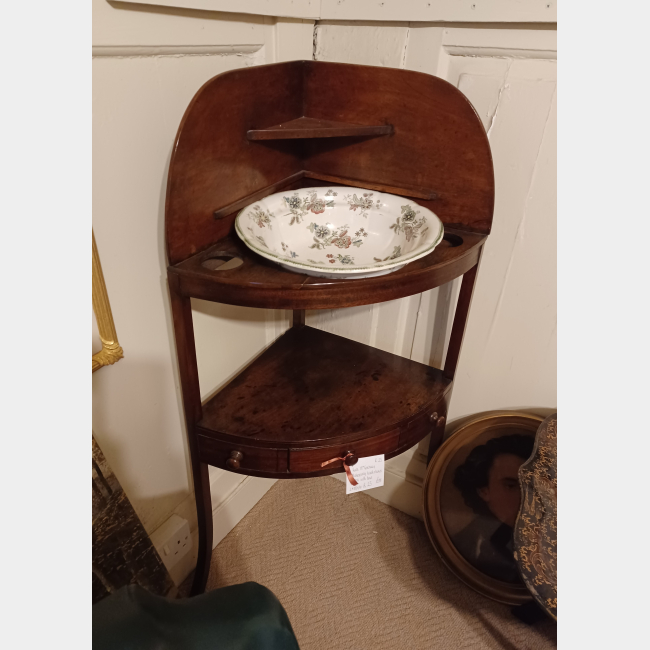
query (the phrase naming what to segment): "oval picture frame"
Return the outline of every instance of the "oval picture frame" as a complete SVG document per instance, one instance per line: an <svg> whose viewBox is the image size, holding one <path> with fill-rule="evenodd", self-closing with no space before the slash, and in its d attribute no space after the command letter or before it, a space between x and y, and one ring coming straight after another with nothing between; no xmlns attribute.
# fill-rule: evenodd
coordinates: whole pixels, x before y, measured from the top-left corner
<svg viewBox="0 0 650 650"><path fill-rule="evenodd" d="M492 432L497 437L523 431L530 434L533 439L544 418L530 413L508 411L510 412L495 412L472 419L463 424L444 442L429 465L423 487L423 516L428 535L436 551L448 569L467 585L484 596L508 605L519 605L532 601L532 597L522 580L521 584L499 580L483 572L468 561L455 546L446 526L441 501L443 485L448 469L475 441L489 439Z"/></svg>

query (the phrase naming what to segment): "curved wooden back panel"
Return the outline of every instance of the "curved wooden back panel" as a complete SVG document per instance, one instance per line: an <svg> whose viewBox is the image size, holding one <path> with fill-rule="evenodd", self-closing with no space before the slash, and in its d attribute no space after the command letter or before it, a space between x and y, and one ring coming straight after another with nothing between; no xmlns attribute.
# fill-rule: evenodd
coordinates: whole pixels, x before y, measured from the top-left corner
<svg viewBox="0 0 650 650"><path fill-rule="evenodd" d="M341 183L359 181L397 193L395 189L406 188L425 196L435 194L433 199L418 198L418 202L434 211L446 225L478 233L490 233L494 199L494 182L491 156L486 134L476 112L462 93L445 81L425 74L395 69L311 61L297 61L229 71L213 78L197 92L181 121L171 159L167 186L166 235L169 263L173 265L210 246L230 232L236 211L216 220L214 210L229 213L232 205L260 191L262 195L281 189L316 184L308 176ZM392 124L394 129L391 135L250 141L246 132L285 123L303 116L323 120L365 125Z"/></svg>
<svg viewBox="0 0 650 650"><path fill-rule="evenodd" d="M299 117L302 111L302 61L235 70L218 75L202 86L189 105L180 124L169 168L166 204L166 237L169 263L174 264L211 245L230 231L230 225L214 219L214 211L262 188L302 170L301 156L293 141L273 142L270 146L248 141L245 133L259 124L273 124Z"/></svg>
<svg viewBox="0 0 650 650"><path fill-rule="evenodd" d="M483 125L470 102L459 90L444 80L424 73L387 68L341 64L310 62L305 81L305 113L311 117L364 124L387 123L395 127L392 135L342 142L343 148L326 139L309 141L306 168L310 171L362 180L399 187L414 187L435 192L437 197L430 201L418 198L417 202L435 212L446 225L485 234L490 232L494 201L494 180L491 153Z"/></svg>

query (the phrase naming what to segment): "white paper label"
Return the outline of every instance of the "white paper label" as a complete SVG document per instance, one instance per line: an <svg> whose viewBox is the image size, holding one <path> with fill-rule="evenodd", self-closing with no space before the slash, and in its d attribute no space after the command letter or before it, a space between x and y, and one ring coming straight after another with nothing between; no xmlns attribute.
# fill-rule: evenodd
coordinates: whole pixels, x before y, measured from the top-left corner
<svg viewBox="0 0 650 650"><path fill-rule="evenodd" d="M346 494L350 494L382 486L384 485L384 454L368 457L360 458L356 464L350 467L353 476L359 485L352 486L349 480L346 476Z"/></svg>

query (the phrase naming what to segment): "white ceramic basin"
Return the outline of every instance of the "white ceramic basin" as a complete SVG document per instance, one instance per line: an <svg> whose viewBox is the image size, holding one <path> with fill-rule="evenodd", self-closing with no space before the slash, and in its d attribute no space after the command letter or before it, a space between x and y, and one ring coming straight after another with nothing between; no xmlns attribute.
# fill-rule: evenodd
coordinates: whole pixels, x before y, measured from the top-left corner
<svg viewBox="0 0 650 650"><path fill-rule="evenodd" d="M235 223L237 234L251 250L291 271L315 276L337 278L359 278L383 275L397 270L410 262L429 254L442 239L444 231L442 223L434 213L411 200L398 196L351 187L315 187L276 193L246 207L238 215Z"/></svg>

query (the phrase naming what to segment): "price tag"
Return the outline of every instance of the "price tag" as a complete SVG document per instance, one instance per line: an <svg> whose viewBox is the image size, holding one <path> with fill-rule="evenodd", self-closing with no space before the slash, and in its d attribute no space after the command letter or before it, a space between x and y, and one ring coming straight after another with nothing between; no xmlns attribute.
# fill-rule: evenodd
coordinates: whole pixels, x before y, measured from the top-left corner
<svg viewBox="0 0 650 650"><path fill-rule="evenodd" d="M352 486L349 480L346 476L346 494L350 494L382 486L384 485L384 454L368 457L360 458L356 464L350 467L350 469L358 485Z"/></svg>

